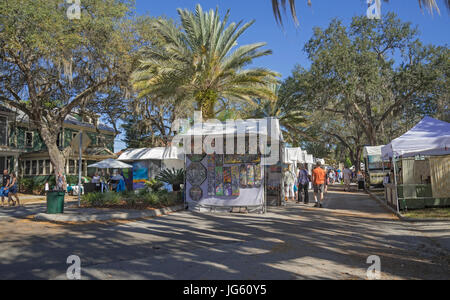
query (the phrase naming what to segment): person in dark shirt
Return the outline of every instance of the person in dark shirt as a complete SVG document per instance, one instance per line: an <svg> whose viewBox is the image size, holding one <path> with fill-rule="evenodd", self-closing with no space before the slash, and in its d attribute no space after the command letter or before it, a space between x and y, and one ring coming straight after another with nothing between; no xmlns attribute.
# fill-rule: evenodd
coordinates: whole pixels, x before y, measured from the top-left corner
<svg viewBox="0 0 450 300"><path fill-rule="evenodd" d="M7 188L10 182L10 177L8 173L8 170L5 169L3 172L3 175L2 186L0 190L2 205L3 207L4 205L4 198L8 196L7 193Z"/></svg>
<svg viewBox="0 0 450 300"><path fill-rule="evenodd" d="M306 164L302 165L299 171L297 185L298 183L298 203L302 202L302 197L305 204L309 203L309 193L308 189L309 189L310 176L308 172Z"/></svg>

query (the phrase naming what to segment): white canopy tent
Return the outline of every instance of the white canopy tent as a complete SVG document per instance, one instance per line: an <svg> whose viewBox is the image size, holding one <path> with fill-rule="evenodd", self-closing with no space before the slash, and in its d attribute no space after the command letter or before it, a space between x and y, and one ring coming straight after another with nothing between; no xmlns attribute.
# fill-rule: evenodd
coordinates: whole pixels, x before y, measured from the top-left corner
<svg viewBox="0 0 450 300"><path fill-rule="evenodd" d="M288 164L304 163L303 162L303 153L301 148L285 148L284 151L283 159L283 163Z"/></svg>
<svg viewBox="0 0 450 300"><path fill-rule="evenodd" d="M88 165L88 168L111 169L123 169L132 168L132 165L130 165L114 159L107 159L100 162L94 164Z"/></svg>
<svg viewBox="0 0 450 300"><path fill-rule="evenodd" d="M446 155L450 154L450 123L434 119L430 117L426 117L410 130L381 149L383 159L388 159L394 156L399 157L409 157L419 155Z"/></svg>

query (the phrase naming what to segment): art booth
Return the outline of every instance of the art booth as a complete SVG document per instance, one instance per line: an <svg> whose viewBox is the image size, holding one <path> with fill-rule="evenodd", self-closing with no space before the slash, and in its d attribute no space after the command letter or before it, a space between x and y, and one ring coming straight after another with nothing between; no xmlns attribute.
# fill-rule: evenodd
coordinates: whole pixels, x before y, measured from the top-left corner
<svg viewBox="0 0 450 300"><path fill-rule="evenodd" d="M392 161L392 166L390 174L391 182L385 186L385 198L388 204L400 210L417 209L429 207L439 207L450 206L450 123L434 119L430 117L426 117L410 130L381 149L383 159Z"/></svg>
<svg viewBox="0 0 450 300"><path fill-rule="evenodd" d="M282 136L278 120L271 118L253 120L237 121L233 124L225 123L212 123L206 122L195 125L180 136L183 140L186 156L186 171L185 198L188 209L196 211L227 212L253 212L262 213L266 211L266 165L277 166L280 162L281 154ZM275 186L281 187L281 182L279 181L270 183ZM189 153L203 153L201 154L187 154Z"/></svg>

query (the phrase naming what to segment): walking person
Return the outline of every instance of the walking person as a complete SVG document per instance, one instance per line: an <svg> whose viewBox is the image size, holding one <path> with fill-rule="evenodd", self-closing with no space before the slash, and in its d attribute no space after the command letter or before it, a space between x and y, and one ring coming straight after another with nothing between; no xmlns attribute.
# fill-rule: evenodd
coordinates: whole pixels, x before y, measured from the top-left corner
<svg viewBox="0 0 450 300"><path fill-rule="evenodd" d="M295 174L290 168L286 168L284 174L285 195L285 201L288 201L288 199L292 201L294 201L295 193L294 189L295 181Z"/></svg>
<svg viewBox="0 0 450 300"><path fill-rule="evenodd" d="M5 196L6 198L8 195L8 188L10 180L10 177L6 168L3 172L2 186L0 190L0 194L2 203L2 208L4 205Z"/></svg>
<svg viewBox="0 0 450 300"><path fill-rule="evenodd" d="M19 197L17 196L18 190L18 185L17 178L15 174L16 173L11 173L10 176L10 182L8 188L9 188L8 199L8 203L13 202L13 206L16 206L17 203L19 207L21 206ZM13 200L13 197L15 197L16 201Z"/></svg>
<svg viewBox="0 0 450 300"><path fill-rule="evenodd" d="M344 185L345 185L344 190L350 192L350 187L352 175L352 171L347 167L345 167L345 168L342 173L343 173Z"/></svg>
<svg viewBox="0 0 450 300"><path fill-rule="evenodd" d="M302 202L302 197L303 199L303 203L308 205L309 201L309 190L310 176L307 169L307 165L305 164L300 167L297 183L298 183L298 191L299 189L298 196L298 203Z"/></svg>
<svg viewBox="0 0 450 300"><path fill-rule="evenodd" d="M312 179L314 190L314 197L315 203L316 201L315 207L322 207L322 203L324 199L325 186L326 176L326 172L321 167L321 163L319 160L316 164L316 168L312 171ZM320 194L320 198L318 201L318 194Z"/></svg>

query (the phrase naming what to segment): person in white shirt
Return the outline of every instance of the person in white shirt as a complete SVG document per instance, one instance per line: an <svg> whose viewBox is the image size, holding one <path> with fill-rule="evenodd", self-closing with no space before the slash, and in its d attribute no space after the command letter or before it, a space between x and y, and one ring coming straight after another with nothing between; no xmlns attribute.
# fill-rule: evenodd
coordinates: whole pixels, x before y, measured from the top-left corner
<svg viewBox="0 0 450 300"><path fill-rule="evenodd" d="M343 171L344 186L345 185L344 191L350 191L350 186L352 175L352 171L347 167L346 166L344 170Z"/></svg>

